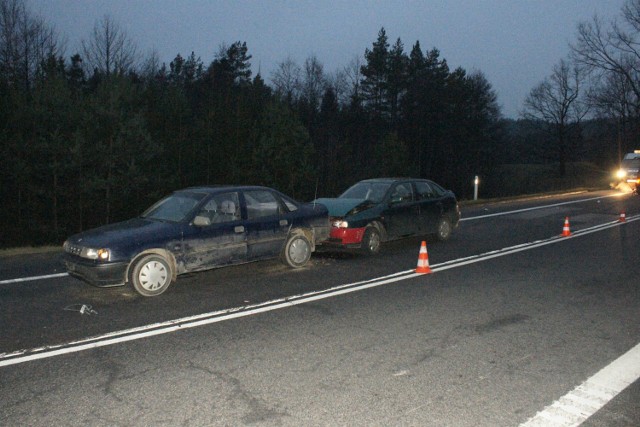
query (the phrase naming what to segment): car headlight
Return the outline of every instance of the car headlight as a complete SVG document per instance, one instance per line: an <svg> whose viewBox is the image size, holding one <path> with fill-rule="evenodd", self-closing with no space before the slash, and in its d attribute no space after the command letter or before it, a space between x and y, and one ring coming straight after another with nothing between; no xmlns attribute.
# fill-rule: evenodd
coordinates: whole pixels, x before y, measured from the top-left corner
<svg viewBox="0 0 640 427"><path fill-rule="evenodd" d="M623 179L627 174L627 172L623 169L619 169L616 173L617 178L619 179Z"/></svg>
<svg viewBox="0 0 640 427"><path fill-rule="evenodd" d="M81 252L80 256L88 259L105 261L109 259L110 253L108 249L102 248L98 249L90 248L83 248L82 252Z"/></svg>
<svg viewBox="0 0 640 427"><path fill-rule="evenodd" d="M332 223L332 226L338 228L348 228L349 225L347 221L340 219L336 220L335 219Z"/></svg>

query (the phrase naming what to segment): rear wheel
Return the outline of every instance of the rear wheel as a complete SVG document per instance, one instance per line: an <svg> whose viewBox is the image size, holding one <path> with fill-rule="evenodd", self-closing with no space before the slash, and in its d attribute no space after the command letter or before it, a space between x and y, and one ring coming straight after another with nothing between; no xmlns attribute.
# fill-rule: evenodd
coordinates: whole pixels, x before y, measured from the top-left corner
<svg viewBox="0 0 640 427"><path fill-rule="evenodd" d="M362 242L361 247L362 252L368 255L373 255L378 253L380 249L381 241L381 236L379 230L373 226L369 226L365 231Z"/></svg>
<svg viewBox="0 0 640 427"><path fill-rule="evenodd" d="M450 222L445 218L441 218L438 223L437 229L436 232L436 236L439 241L444 241L448 240L451 234L452 230L452 228Z"/></svg>
<svg viewBox="0 0 640 427"><path fill-rule="evenodd" d="M162 257L158 255L147 255L137 261L131 270L130 277L130 281L135 291L142 295L147 297L160 295L168 288L172 281L172 274L171 269L167 261Z"/></svg>
<svg viewBox="0 0 640 427"><path fill-rule="evenodd" d="M295 268L300 268L307 264L310 258L312 249L309 240L302 234L292 234L288 238L284 248L283 247L282 260L289 266Z"/></svg>

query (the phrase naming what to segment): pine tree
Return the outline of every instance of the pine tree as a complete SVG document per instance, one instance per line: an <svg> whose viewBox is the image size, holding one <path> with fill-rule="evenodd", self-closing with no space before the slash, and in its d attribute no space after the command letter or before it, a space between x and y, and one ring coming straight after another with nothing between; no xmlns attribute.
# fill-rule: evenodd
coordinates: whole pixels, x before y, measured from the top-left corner
<svg viewBox="0 0 640 427"><path fill-rule="evenodd" d="M366 64L361 66L361 75L362 73L361 87L362 95L367 109L372 112L374 116L381 117L385 115L389 109L387 101L388 81L388 69L389 47L388 40L385 29L383 28L378 32L378 37L371 50L365 49L365 58Z"/></svg>

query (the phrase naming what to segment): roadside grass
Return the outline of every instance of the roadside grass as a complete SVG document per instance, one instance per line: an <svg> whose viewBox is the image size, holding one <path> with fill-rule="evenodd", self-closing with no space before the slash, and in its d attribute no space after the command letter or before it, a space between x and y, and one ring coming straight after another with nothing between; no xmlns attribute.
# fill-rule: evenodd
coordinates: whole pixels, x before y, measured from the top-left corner
<svg viewBox="0 0 640 427"><path fill-rule="evenodd" d="M472 206L477 204L492 203L507 201L524 200L542 198L548 197L556 195L584 193L603 190L609 188L609 186L605 187L579 187L562 190L553 191L519 195L489 198L479 198L476 200L464 199L459 201L459 206Z"/></svg>
<svg viewBox="0 0 640 427"><path fill-rule="evenodd" d="M50 253L63 251L61 246L40 246L38 247L22 247L12 248L0 249L0 258L2 258L19 255L28 255L44 253Z"/></svg>
<svg viewBox="0 0 640 427"><path fill-rule="evenodd" d="M566 172L564 176L560 176L558 163L544 164L514 164L502 165L496 169L494 175L485 179L487 187L491 189L492 198L530 196L536 194L551 194L579 189L604 189L611 188L612 177L611 172L603 169L591 163L586 162L566 163Z"/></svg>

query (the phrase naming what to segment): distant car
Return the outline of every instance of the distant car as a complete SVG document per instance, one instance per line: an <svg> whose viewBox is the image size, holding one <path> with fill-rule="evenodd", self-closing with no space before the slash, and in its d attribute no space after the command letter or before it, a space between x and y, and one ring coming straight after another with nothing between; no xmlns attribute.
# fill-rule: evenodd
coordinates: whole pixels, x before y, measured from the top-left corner
<svg viewBox="0 0 640 427"><path fill-rule="evenodd" d="M144 296L155 296L163 293L180 274L280 256L287 265L295 268L305 266L317 243L329 237L329 223L327 209L322 205L302 204L270 188L253 186L227 187L196 187L177 191L156 203L138 218L93 229L71 236L64 244L64 262L69 274L97 286L115 286L130 283L137 292Z"/></svg>
<svg viewBox="0 0 640 427"><path fill-rule="evenodd" d="M634 150L634 152L625 154L620 167L616 174L619 183L625 183L634 191L640 195L640 150Z"/></svg>
<svg viewBox="0 0 640 427"><path fill-rule="evenodd" d="M331 223L330 237L322 246L350 249L359 249L368 254L373 254L379 251L381 242L407 236L435 234L438 239L443 241L449 238L453 229L458 226L460 215L459 207L454 193L429 180L421 179L395 179L381 178L361 181L352 186L337 198L326 198L316 199L317 203L323 204L328 207Z"/></svg>

